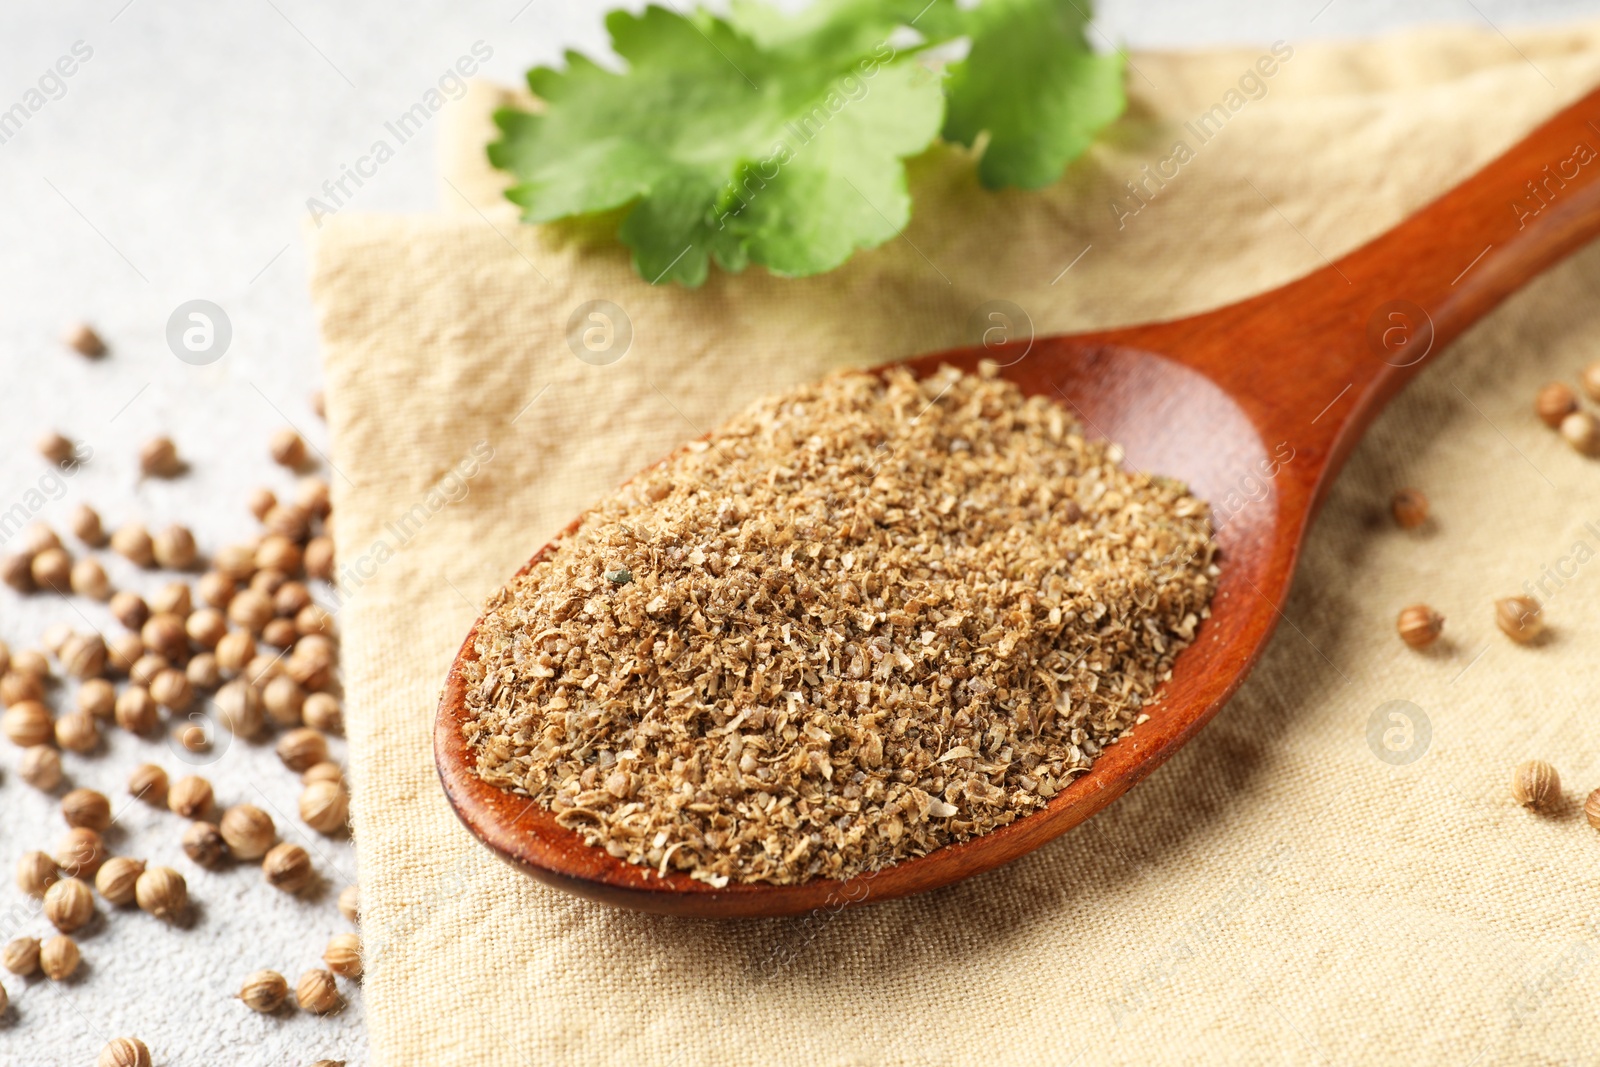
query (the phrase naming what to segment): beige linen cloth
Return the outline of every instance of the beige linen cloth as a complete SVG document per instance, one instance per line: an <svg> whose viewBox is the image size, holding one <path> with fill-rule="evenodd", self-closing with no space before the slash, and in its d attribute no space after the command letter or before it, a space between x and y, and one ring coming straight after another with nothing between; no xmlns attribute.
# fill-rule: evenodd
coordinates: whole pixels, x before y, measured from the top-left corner
<svg viewBox="0 0 1600 1067"><path fill-rule="evenodd" d="M1600 357L1600 247L1584 251L1508 302L1400 397L1353 457L1314 529L1279 632L1251 680L1211 726L1151 779L1085 826L1007 868L927 896L807 919L714 923L618 912L549 890L496 861L457 824L436 782L429 734L444 671L484 597L597 494L762 393L830 370L967 342L972 311L991 298L1019 304L1041 334L1189 314L1294 278L1388 227L1600 81L1600 27L1513 35L1450 28L1349 44L1296 44L1259 91L1247 74L1270 49L1132 57L1130 113L1056 187L1043 192L982 192L960 155L938 151L912 163L916 216L903 237L817 279L717 275L700 291L643 284L617 246L577 230L518 227L481 152L496 91L482 86L448 118L441 217L334 217L318 232L313 256L334 444L345 649L372 1050L379 1064L817 1064L821 1065L1424 1062L1467 1064L1600 1062L1599 841L1578 808L1600 779L1600 563L1600 465L1577 456L1530 414L1534 389ZM1515 647L1492 627L1492 599L1542 581L1553 638L1540 648ZM1568 800L1545 818L1519 810L1507 794L1511 767L1535 755L1559 766ZM599 353L568 345L568 317L592 299L625 309L632 341ZM1422 600L1446 614L1448 641L1429 655L1407 650L1393 633L1397 611ZM1181 139L1194 155L1135 215L1124 185ZM1409 483L1432 497L1435 521L1410 535L1383 517L1390 492ZM1204 145L1184 128L1242 86L1241 104ZM1294 373L1292 351L1262 373Z"/></svg>

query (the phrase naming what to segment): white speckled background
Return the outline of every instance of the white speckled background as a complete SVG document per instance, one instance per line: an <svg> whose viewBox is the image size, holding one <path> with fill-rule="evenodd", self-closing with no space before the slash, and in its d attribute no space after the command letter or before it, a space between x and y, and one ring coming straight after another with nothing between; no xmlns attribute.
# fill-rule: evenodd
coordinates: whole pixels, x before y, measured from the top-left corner
<svg viewBox="0 0 1600 1067"><path fill-rule="evenodd" d="M7 5L0 15L0 113L10 108L78 41L94 55L0 147L0 495L0 515L42 491L37 517L60 525L76 502L92 502L111 525L130 518L192 525L205 551L255 531L243 501L250 486L293 484L266 459L266 436L287 421L321 447L322 429L305 400L318 375L301 240L307 201L479 40L494 50L482 74L507 82L566 47L594 48L602 37L594 0L433 0L401 6L362 0L332 6L301 0L60 0L49 4ZM0 1067L90 1064L108 1037L134 1033L151 1044L157 1065L366 1063L358 990L344 1014L324 1020L295 1011L260 1018L230 999L247 971L270 966L293 977L315 965L329 935L348 928L333 899L356 875L351 844L314 836L291 817L299 787L267 746L232 745L206 769L222 803L249 801L273 811L286 838L312 846L324 890L297 900L266 887L253 864L207 873L181 855L179 818L126 800L122 785L131 766L152 759L181 774L184 765L166 745L112 731L99 755L65 757L69 783L105 790L120 810L109 848L175 866L187 875L197 907L194 927L176 931L136 911L105 914L79 936L86 962L76 980L62 985L0 974L13 1006L0 1019ZM1266 9L1243 0L1102 3L1104 37L1143 47L1351 35L1424 20L1506 25L1594 16L1597 0L1428 0L1397 11L1379 0L1298 0ZM17 749L0 743L0 940L50 932L36 905L15 889L10 874L23 850L52 847L64 829L54 803L16 778ZM434 210L433 129L425 129L358 191L349 211ZM217 364L198 368L176 360L163 342L166 318L179 303L199 296L221 304L233 322L233 346ZM0 640L26 648L52 620L116 630L100 605L42 595L25 600L0 587ZM140 440L170 432L194 468L179 481L138 483L134 456ZM31 442L50 427L89 443L94 457L68 482L53 485ZM90 319L113 346L110 358L92 364L64 351L55 339L65 322ZM147 590L159 583L104 553L116 585Z"/></svg>

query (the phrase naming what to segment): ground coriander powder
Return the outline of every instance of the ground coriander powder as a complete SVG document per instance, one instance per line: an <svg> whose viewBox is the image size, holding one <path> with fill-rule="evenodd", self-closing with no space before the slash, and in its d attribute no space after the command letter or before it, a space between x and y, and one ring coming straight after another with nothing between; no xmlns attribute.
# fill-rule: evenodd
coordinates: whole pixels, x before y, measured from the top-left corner
<svg viewBox="0 0 1600 1067"><path fill-rule="evenodd" d="M595 847L664 873L675 869L716 885L851 877L993 830L1038 810L1131 727L1206 613L1217 573L1208 507L1173 480L1123 470L1116 445L1088 440L1060 403L1024 396L987 366L979 375L848 372L765 399L602 501L535 566L489 599L467 672L468 736L483 780L537 800Z"/></svg>

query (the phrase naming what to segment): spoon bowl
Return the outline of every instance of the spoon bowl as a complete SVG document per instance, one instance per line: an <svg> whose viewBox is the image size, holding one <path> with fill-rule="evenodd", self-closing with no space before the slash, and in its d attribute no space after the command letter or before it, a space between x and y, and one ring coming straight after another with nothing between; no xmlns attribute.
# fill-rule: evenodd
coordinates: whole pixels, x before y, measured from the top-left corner
<svg viewBox="0 0 1600 1067"><path fill-rule="evenodd" d="M1234 305L1175 321L1005 345L959 349L903 361L920 376L947 364L968 372L990 359L1026 394L1049 397L1067 408L1091 436L1118 442L1130 468L1179 478L1210 505L1221 570L1210 613L1135 727L1041 810L992 832L845 881L818 879L795 885L737 884L717 888L678 872L660 874L589 845L532 800L481 781L462 728L468 718L463 667L475 658L476 623L448 673L434 728L436 762L447 797L466 826L495 853L552 886L612 905L670 914L724 918L793 915L926 891L992 869L1037 848L1105 807L1155 769L1210 720L1244 681L1276 627L1306 531L1332 479L1381 407L1458 335L1517 288L1600 232L1600 168L1581 169L1534 218L1512 209L1544 166L1600 132L1600 91L1564 110L1482 171L1385 234L1308 276ZM546 544L519 573L539 565L554 547Z"/></svg>

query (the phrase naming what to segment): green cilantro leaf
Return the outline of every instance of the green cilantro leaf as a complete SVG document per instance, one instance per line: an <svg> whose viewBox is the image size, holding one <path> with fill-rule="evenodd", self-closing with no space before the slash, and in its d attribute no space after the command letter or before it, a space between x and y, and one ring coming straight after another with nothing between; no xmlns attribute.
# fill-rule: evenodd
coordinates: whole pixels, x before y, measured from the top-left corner
<svg viewBox="0 0 1600 1067"><path fill-rule="evenodd" d="M1120 110L1120 63L1094 56L1083 44L1081 22L1064 17L1058 0L984 0L976 10L960 11L953 0L817 0L795 15L755 0L733 0L726 19L698 9L687 15L653 6L638 15L615 10L605 20L615 53L627 66L620 74L570 52L563 70L537 67L528 74L529 88L545 105L538 115L507 108L495 115L502 137L489 146L490 161L517 178L507 194L530 223L621 210L620 239L632 249L635 268L646 280L700 285L713 261L730 272L756 263L779 275L800 276L830 270L856 251L893 239L911 217L903 160L926 149L939 134L969 144L986 130L990 140L981 165L986 184L1045 184ZM972 51L947 80L917 59L924 47L970 35Z"/></svg>
<svg viewBox="0 0 1600 1067"><path fill-rule="evenodd" d="M1056 181L1068 163L1086 151L1096 132L1116 118L1125 107L1122 56L1092 53L1083 36L1087 13L1073 0L987 0L967 14L970 50L966 59L951 66L946 87L949 103L943 131L944 139L972 146L981 132L990 135L979 164L980 178L986 186L1038 188Z"/></svg>

